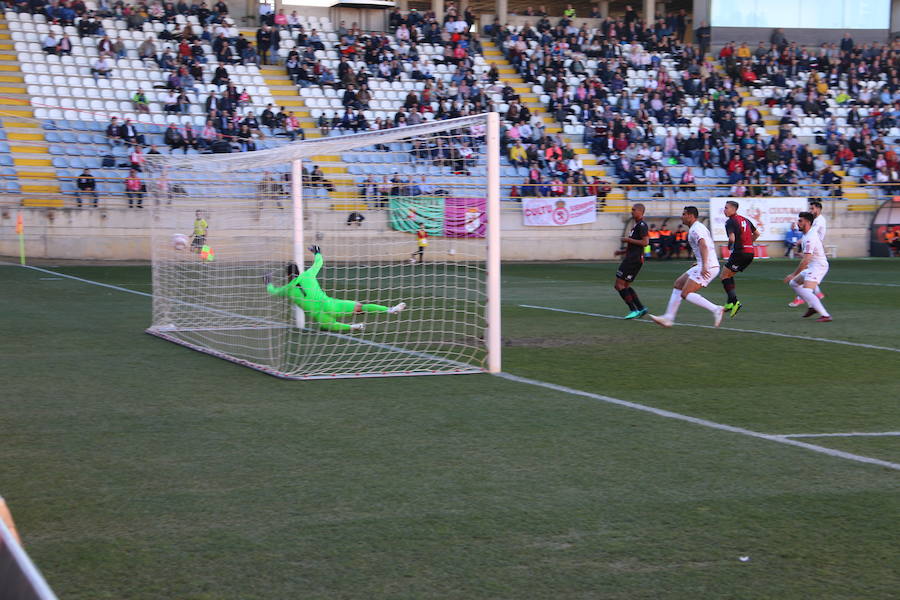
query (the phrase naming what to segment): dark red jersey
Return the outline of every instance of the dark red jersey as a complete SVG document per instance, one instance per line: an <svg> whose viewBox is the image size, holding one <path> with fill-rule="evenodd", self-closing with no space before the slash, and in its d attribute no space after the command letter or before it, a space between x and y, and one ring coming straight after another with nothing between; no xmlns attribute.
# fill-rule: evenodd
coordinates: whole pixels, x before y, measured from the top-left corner
<svg viewBox="0 0 900 600"><path fill-rule="evenodd" d="M734 242L730 250L735 253L754 253L754 239L753 235L756 230L755 225L749 220L737 214L733 214L725 223L726 234L734 234Z"/></svg>

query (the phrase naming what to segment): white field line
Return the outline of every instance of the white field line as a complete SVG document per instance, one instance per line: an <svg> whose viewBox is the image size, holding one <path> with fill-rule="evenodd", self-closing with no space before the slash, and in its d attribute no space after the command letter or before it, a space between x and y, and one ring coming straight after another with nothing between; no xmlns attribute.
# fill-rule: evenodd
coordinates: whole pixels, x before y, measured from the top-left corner
<svg viewBox="0 0 900 600"><path fill-rule="evenodd" d="M828 437L885 437L900 436L900 431L889 431L887 432L857 432L835 433L818 433L796 434L783 434L778 437L786 438L805 438Z"/></svg>
<svg viewBox="0 0 900 600"><path fill-rule="evenodd" d="M786 445L793 446L834 457L856 462L876 465L900 471L900 463L896 463L828 448L791 439L785 436L766 434L677 413L653 407L554 384L522 377L505 373L500 373L499 377L516 382L540 387L648 413L662 417L682 421L709 428L733 433Z"/></svg>
<svg viewBox="0 0 900 600"><path fill-rule="evenodd" d="M900 348L886 347L840 340L807 336L795 335L769 331L726 327L715 327L707 325L684 323L674 323L677 326L703 328L755 334L828 343L858 347L869 349L896 352L900 353ZM534 305L520 304L519 307L556 312L602 318L624 320L623 316L609 315ZM637 322L654 325L653 321L635 319Z"/></svg>

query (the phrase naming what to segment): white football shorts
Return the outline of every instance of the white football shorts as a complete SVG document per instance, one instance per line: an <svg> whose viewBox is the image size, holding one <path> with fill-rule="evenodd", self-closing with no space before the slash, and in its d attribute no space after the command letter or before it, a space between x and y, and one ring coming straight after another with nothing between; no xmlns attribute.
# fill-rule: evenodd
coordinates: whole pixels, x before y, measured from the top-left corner
<svg viewBox="0 0 900 600"><path fill-rule="evenodd" d="M826 265L810 265L799 275L803 278L804 282L810 282L821 283L824 279L829 269L829 265L825 264Z"/></svg>
<svg viewBox="0 0 900 600"><path fill-rule="evenodd" d="M695 265L688 270L687 273L689 279L698 283L703 287L707 287L709 283L716 279L720 271L720 267L718 263L715 263L709 270L709 276L704 278L701 272L701 267L699 264Z"/></svg>

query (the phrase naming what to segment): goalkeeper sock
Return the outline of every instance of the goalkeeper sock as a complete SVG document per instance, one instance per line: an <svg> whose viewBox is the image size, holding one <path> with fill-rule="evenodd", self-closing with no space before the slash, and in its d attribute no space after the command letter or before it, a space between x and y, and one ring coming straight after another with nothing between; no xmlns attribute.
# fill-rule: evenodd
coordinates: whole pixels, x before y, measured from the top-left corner
<svg viewBox="0 0 900 600"><path fill-rule="evenodd" d="M391 309L385 306L376 304L362 304L361 308L363 312L375 313L380 312L387 312Z"/></svg>

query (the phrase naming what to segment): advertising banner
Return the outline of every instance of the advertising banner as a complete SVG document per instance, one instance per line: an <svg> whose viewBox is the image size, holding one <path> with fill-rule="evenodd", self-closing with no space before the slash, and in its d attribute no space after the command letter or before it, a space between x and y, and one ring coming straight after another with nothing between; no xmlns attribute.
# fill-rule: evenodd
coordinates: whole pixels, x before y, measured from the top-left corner
<svg viewBox="0 0 900 600"><path fill-rule="evenodd" d="M464 238L468 237L483 238L486 234L486 198L471 198L414 196L412 197L394 197L390 199L390 218L393 229L401 231L416 232L421 225L430 237L442 237Z"/></svg>
<svg viewBox="0 0 900 600"><path fill-rule="evenodd" d="M524 226L564 226L591 223L596 221L596 197L592 196L585 197L527 197L522 199Z"/></svg>
<svg viewBox="0 0 900 600"><path fill-rule="evenodd" d="M710 202L710 214L711 230L714 240L718 242L726 241L725 225L726 219L723 212L726 201L731 200L739 203L738 214L750 220L760 232L759 241L782 241L792 224L796 222L798 213L808 210L808 197L742 197L738 198L722 197L711 197Z"/></svg>

